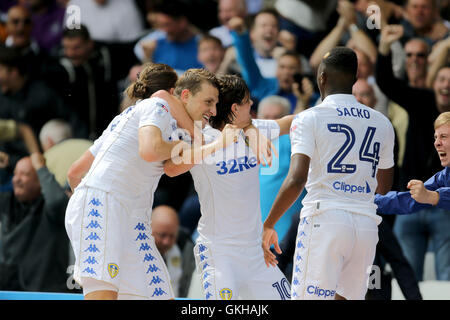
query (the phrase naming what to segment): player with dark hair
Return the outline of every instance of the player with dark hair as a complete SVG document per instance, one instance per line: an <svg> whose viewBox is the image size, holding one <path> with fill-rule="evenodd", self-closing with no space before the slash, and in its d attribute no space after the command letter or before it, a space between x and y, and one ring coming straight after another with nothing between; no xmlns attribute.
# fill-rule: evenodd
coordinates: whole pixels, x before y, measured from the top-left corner
<svg viewBox="0 0 450 320"><path fill-rule="evenodd" d="M276 252L281 253L276 232L273 228L277 221L299 196L306 184L307 194L303 201L294 257L291 299L364 299L378 239L377 227L381 218L376 215L376 207L374 203L374 193L386 194L392 185L394 132L390 122L384 115L358 102L352 94L352 86L356 80L357 64L356 54L349 48L338 47L325 54L318 69L317 81L323 103L298 114L292 123L291 130L292 157L289 172L275 200L269 215L264 223L263 246L267 265L277 265L276 257L270 250L270 246L274 243Z"/></svg>
<svg viewBox="0 0 450 320"><path fill-rule="evenodd" d="M229 124L244 128L245 133L239 136L237 143L217 152L196 165L192 164L176 164L173 160L166 161L165 170L167 175L174 176L190 170L199 199L202 214L198 226L199 235L194 250L198 271L201 276L202 287L205 299L229 300L240 299L256 299L271 300L290 299L290 289L288 281L278 267L270 268L265 267L263 252L261 248L262 223L260 201L258 151L254 152L258 137L263 136L267 139L276 139L279 135L288 134L293 115L289 115L277 120L251 120L250 109L252 102L246 83L241 77L230 75L217 76L221 87L216 115L209 120L211 126L206 126L203 132L206 142L216 141L223 127Z"/></svg>

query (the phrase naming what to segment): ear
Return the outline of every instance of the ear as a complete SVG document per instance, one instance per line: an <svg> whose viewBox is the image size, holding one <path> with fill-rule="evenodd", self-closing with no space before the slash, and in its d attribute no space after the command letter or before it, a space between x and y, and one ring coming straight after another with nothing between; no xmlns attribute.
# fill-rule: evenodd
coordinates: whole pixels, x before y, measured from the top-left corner
<svg viewBox="0 0 450 320"><path fill-rule="evenodd" d="M181 93L180 98L183 103L187 103L188 100L190 96L190 92L189 89L183 89Z"/></svg>
<svg viewBox="0 0 450 320"><path fill-rule="evenodd" d="M169 92L172 96L175 88L170 88L169 91Z"/></svg>
<svg viewBox="0 0 450 320"><path fill-rule="evenodd" d="M235 114L238 112L238 105L237 103L233 103L231 107L232 112Z"/></svg>

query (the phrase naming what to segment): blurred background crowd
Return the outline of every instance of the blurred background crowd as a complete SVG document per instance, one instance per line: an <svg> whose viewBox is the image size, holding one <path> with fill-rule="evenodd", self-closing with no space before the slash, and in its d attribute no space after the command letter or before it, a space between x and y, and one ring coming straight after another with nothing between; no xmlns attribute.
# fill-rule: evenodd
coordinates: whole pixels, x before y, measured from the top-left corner
<svg viewBox="0 0 450 320"><path fill-rule="evenodd" d="M134 81L146 62L167 63L181 75L188 68L205 68L215 73L237 74L247 82L254 102L251 113L254 118L275 119L313 107L321 102L314 74L324 54L335 46L348 46L356 51L358 58L358 79L352 91L359 101L381 112L391 120L396 132L396 172L393 190L404 190L410 178L425 180L442 168L433 146L433 123L438 114L450 110L450 74L449 53L450 7L447 0L165 0L0 0L0 290L78 292L70 277L73 258L64 227L65 208L71 194L66 175L69 167L100 135L114 117L130 105L122 91ZM411 216L386 217L380 228L380 240L375 263L382 271L382 289L369 290L367 299L390 299L390 280L396 278L405 297L411 299L422 298L417 283L423 280L424 259L426 252L434 252L437 280L450 281L450 214L446 212L420 212ZM200 209L190 173L174 178L162 177L155 195L153 229L156 242L167 263L178 297L187 296L194 267L192 250ZM266 216L289 168L290 150L289 137L281 137L275 144L280 148L274 171L260 176L262 219ZM276 225L285 252L279 259L282 270L289 279L297 223L304 193Z"/></svg>

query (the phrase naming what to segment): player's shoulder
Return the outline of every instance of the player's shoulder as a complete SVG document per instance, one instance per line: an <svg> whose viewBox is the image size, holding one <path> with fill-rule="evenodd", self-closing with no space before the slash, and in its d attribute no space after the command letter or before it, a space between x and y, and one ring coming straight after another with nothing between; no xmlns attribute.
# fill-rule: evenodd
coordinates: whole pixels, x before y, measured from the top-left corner
<svg viewBox="0 0 450 320"><path fill-rule="evenodd" d="M210 126L211 125L206 125L202 130L203 138L204 136L204 141L207 143L209 143L215 140L221 133L221 131Z"/></svg>
<svg viewBox="0 0 450 320"><path fill-rule="evenodd" d="M138 101L135 106L139 109L144 110L148 109L159 108L169 113L170 109L169 105L167 101L159 97L151 97Z"/></svg>

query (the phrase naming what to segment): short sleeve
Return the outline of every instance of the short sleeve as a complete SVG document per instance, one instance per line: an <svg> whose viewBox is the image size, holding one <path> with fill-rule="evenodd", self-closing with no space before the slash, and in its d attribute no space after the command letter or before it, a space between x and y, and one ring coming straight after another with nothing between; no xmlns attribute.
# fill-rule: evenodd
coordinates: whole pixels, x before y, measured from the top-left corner
<svg viewBox="0 0 450 320"><path fill-rule="evenodd" d="M304 154L311 158L313 154L315 145L314 130L314 117L312 112L305 111L296 115L294 119L291 124L290 132L291 148L291 156L298 153Z"/></svg>
<svg viewBox="0 0 450 320"><path fill-rule="evenodd" d="M265 135L268 139L273 140L277 139L279 137L280 131L280 127L276 121L274 120L252 119L252 124L258 129L260 133Z"/></svg>
<svg viewBox="0 0 450 320"><path fill-rule="evenodd" d="M152 125L157 127L163 132L169 128L170 122L172 118L169 107L168 103L163 99L154 97L154 98L145 99L139 103L139 107L141 113L138 127L140 128L146 126Z"/></svg>
<svg viewBox="0 0 450 320"><path fill-rule="evenodd" d="M395 140L395 135L393 127L389 120L386 117L386 131L385 138L381 142L381 146L380 151L378 169L388 169L394 166L394 157L393 153Z"/></svg>

